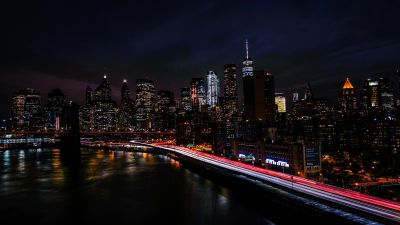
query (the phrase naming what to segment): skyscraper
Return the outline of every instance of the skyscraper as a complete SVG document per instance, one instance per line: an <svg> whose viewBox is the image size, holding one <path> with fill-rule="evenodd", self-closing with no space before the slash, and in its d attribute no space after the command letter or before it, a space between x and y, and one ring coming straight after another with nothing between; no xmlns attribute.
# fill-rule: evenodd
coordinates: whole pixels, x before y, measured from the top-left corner
<svg viewBox="0 0 400 225"><path fill-rule="evenodd" d="M111 100L111 90L109 80L107 79L107 75L105 74L101 83L96 89L95 92L96 90L95 96L95 100Z"/></svg>
<svg viewBox="0 0 400 225"><path fill-rule="evenodd" d="M253 76L247 76L243 77L244 108L243 118L247 121L263 121L274 122L275 120L276 109L275 100L275 94L274 81L273 77L271 73L267 71L262 70L260 71L255 71Z"/></svg>
<svg viewBox="0 0 400 225"><path fill-rule="evenodd" d="M66 98L62 91L59 89L53 89L48 95L48 99L47 103L46 112L47 117L46 120L46 128L49 130L59 130L60 128L60 119L62 115L63 107L67 106L66 105Z"/></svg>
<svg viewBox="0 0 400 225"><path fill-rule="evenodd" d="M220 90L219 85L219 80L217 76L214 72L210 70L206 76L206 80L207 84L206 89L207 87L207 93L206 97L207 103L211 108L217 107L216 106L218 102L219 94Z"/></svg>
<svg viewBox="0 0 400 225"><path fill-rule="evenodd" d="M116 102L112 100L111 96L112 96L109 79L105 74L102 81L99 86L95 90L95 98L90 105L91 112L89 116L92 116L92 118L88 120L92 123L86 128L93 130L106 131L110 131L115 130L116 126L116 110L117 112Z"/></svg>
<svg viewBox="0 0 400 225"><path fill-rule="evenodd" d="M265 83L265 87L264 91L265 97L265 107L266 121L273 123L275 122L277 107L276 109L275 98L275 87L274 78L271 72L265 71L264 70Z"/></svg>
<svg viewBox="0 0 400 225"><path fill-rule="evenodd" d="M117 122L117 129L120 130L129 130L133 128L133 123L134 107L134 103L130 96L130 90L128 86L127 81L128 80L124 79L123 82L121 89L121 102L118 109Z"/></svg>
<svg viewBox="0 0 400 225"><path fill-rule="evenodd" d="M189 87L184 87L182 88L181 89L181 108L185 111L190 111L192 110L191 95L191 91Z"/></svg>
<svg viewBox="0 0 400 225"><path fill-rule="evenodd" d="M265 121L265 102L266 104L264 91L265 89L265 81L266 77L263 71L255 71L253 76L244 76L243 79L244 108L243 117L244 121Z"/></svg>
<svg viewBox="0 0 400 225"><path fill-rule="evenodd" d="M390 112L394 110L395 109L395 105L394 90L392 82L389 79L385 78L380 78L380 86L381 96L382 108L387 111Z"/></svg>
<svg viewBox="0 0 400 225"><path fill-rule="evenodd" d="M307 100L307 99L309 100L314 98L314 97L311 86L309 82L307 82L307 84L305 92L304 99Z"/></svg>
<svg viewBox="0 0 400 225"><path fill-rule="evenodd" d="M206 92L205 88L204 79L202 78L192 78L191 85L191 91L192 105L194 109L200 110L202 106L206 104Z"/></svg>
<svg viewBox="0 0 400 225"><path fill-rule="evenodd" d="M238 98L237 77L237 72L236 65L234 64L227 64L225 65L224 66L224 76L223 85L224 89L223 106L226 120L232 120L233 116L238 110Z"/></svg>
<svg viewBox="0 0 400 225"><path fill-rule="evenodd" d="M86 87L85 98L85 102L86 104L90 104L93 100L93 92L91 87L89 86Z"/></svg>
<svg viewBox="0 0 400 225"><path fill-rule="evenodd" d="M339 98L339 107L343 114L347 115L351 115L352 114L356 111L357 106L355 89L351 83L349 78L346 78L345 84L343 85L340 97Z"/></svg>
<svg viewBox="0 0 400 225"><path fill-rule="evenodd" d="M277 112L280 113L286 113L286 99L284 95L282 94L284 93L275 93L275 103L277 106Z"/></svg>
<svg viewBox="0 0 400 225"><path fill-rule="evenodd" d="M159 131L171 131L175 129L175 121L176 123L175 113L174 96L172 92L170 91L158 91L157 94L156 118L155 120L156 128Z"/></svg>
<svg viewBox="0 0 400 225"><path fill-rule="evenodd" d="M12 100L12 104L11 109L13 121L13 129L22 129L37 130L42 128L43 122L43 118L41 104L41 97L39 93L32 89L31 88L20 90L13 95Z"/></svg>
<svg viewBox="0 0 400 225"><path fill-rule="evenodd" d="M252 76L253 76L253 70L254 70L253 66L253 62L249 56L248 40L246 39L245 45L246 49L246 55L243 62L243 67L242 69L243 77Z"/></svg>
<svg viewBox="0 0 400 225"><path fill-rule="evenodd" d="M385 78L381 77L377 79L371 79L369 78L365 81L362 94L363 106L364 111L367 112L371 110L380 109L384 110L389 111L393 110L395 105L393 85L391 81Z"/></svg>
<svg viewBox="0 0 400 225"><path fill-rule="evenodd" d="M130 90L127 84L127 80L125 78L123 81L123 84L121 88L121 103L126 102L128 102L130 99Z"/></svg>
<svg viewBox="0 0 400 225"><path fill-rule="evenodd" d="M136 122L136 129L143 131L154 130L154 115L156 103L155 92L155 86L154 81L146 79L136 79L136 100L135 104L136 108L136 112L135 116Z"/></svg>

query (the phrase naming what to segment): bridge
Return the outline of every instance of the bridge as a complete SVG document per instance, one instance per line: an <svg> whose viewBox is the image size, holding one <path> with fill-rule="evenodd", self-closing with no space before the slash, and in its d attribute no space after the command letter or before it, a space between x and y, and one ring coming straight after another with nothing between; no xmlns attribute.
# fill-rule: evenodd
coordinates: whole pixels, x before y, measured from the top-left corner
<svg viewBox="0 0 400 225"><path fill-rule="evenodd" d="M313 198L325 201L348 208L376 217L396 223L400 223L400 203L387 200L363 194L358 192L340 188L300 177L290 175L257 167L220 157L192 150L184 147L164 144L158 144L136 143L145 146L184 156L213 166L221 168L269 183L273 185L294 191Z"/></svg>

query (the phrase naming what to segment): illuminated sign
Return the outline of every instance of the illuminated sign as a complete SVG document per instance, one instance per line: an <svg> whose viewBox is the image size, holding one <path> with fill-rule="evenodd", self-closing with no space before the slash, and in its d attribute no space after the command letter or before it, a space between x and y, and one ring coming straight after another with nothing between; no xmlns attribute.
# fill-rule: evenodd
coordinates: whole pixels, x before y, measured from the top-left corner
<svg viewBox="0 0 400 225"><path fill-rule="evenodd" d="M265 161L265 163L273 165L275 165L283 167L289 167L289 164L287 162L283 161L276 161L272 159L268 159L268 157Z"/></svg>
<svg viewBox="0 0 400 225"><path fill-rule="evenodd" d="M239 153L238 158L245 159L250 159L255 160L255 157L251 154L245 155L247 154L240 154Z"/></svg>
<svg viewBox="0 0 400 225"><path fill-rule="evenodd" d="M369 84L369 86L377 86L378 85L378 81L370 81Z"/></svg>

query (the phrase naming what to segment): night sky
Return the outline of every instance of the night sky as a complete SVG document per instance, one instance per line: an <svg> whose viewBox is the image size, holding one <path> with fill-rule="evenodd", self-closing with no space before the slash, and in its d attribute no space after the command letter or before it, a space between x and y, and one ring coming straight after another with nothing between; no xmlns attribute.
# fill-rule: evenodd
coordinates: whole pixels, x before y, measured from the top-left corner
<svg viewBox="0 0 400 225"><path fill-rule="evenodd" d="M270 69L276 78L276 90L289 93L291 89L302 88L308 80L313 87L316 96L334 99L348 74L359 91L365 78L380 74L393 79L396 66L400 64L400 1L216 1L183 1L179 2L165 1L108 1L84 1L80 2L51 0L53 1L14 1L0 6L0 85L0 116L6 116L9 111L9 102L13 92L26 87L37 89L44 97L53 88L61 88L68 97L79 103L83 103L85 87L89 85L96 88L105 72L109 74L113 88L114 99L119 100L119 89L123 78L127 79L132 92L137 78L148 78L156 81L156 88L172 90L179 98L179 88L188 85L192 77L204 76L207 70L213 69L221 78L224 64L233 62L240 65L244 55L244 41L249 38L250 54L254 61L255 69Z"/></svg>

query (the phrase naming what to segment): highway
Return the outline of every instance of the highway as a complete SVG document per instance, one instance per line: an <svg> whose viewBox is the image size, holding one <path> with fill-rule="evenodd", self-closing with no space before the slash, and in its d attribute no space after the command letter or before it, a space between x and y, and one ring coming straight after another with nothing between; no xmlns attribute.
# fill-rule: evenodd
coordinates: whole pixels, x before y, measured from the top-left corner
<svg viewBox="0 0 400 225"><path fill-rule="evenodd" d="M355 209L359 211L396 222L400 222L400 203L387 200L363 194L353 191L336 187L300 177L286 174L261 168L220 157L192 150L184 147L169 145L148 144L140 143L146 146L162 149L174 153L180 154L200 161L215 166L229 170L261 180L305 194L317 198Z"/></svg>

